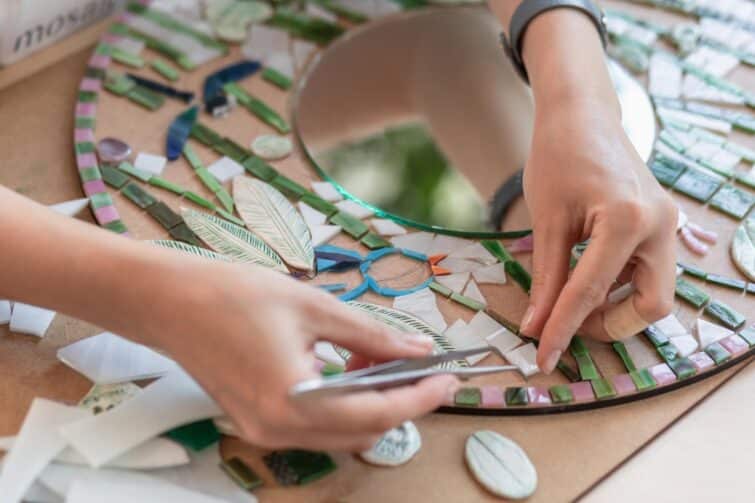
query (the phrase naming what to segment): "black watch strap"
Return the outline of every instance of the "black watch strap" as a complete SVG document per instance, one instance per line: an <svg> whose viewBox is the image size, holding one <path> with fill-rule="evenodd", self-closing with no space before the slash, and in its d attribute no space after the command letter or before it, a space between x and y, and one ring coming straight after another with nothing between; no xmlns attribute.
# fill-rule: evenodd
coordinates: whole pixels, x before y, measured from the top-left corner
<svg viewBox="0 0 755 503"><path fill-rule="evenodd" d="M530 22L541 13L556 8L570 8L578 10L587 15L594 23L599 33L604 49L607 43L607 34L602 11L590 0L523 0L513 14L509 27L510 41L502 32L501 40L506 54L519 74L525 81L529 82L527 72L521 54L521 43L525 32Z"/></svg>

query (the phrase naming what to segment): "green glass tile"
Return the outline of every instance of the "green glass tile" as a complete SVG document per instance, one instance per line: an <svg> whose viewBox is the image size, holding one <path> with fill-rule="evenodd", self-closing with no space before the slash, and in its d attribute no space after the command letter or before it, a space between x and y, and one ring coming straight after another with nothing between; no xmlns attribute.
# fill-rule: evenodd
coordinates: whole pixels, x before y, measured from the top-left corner
<svg viewBox="0 0 755 503"><path fill-rule="evenodd" d="M83 103L94 103L98 101L99 94L95 91L91 91L79 90L77 101Z"/></svg>
<svg viewBox="0 0 755 503"><path fill-rule="evenodd" d="M118 167L118 169L134 177L139 179L144 182L148 182L152 175L151 173L141 170L135 167L131 163L123 161Z"/></svg>
<svg viewBox="0 0 755 503"><path fill-rule="evenodd" d="M200 167L194 171L203 183L211 192L215 193L219 190L223 189L223 187L211 173L204 167Z"/></svg>
<svg viewBox="0 0 755 503"><path fill-rule="evenodd" d="M214 150L220 154L228 157L240 163L242 163L251 153L234 141L228 138L223 138L221 141L213 145Z"/></svg>
<svg viewBox="0 0 755 503"><path fill-rule="evenodd" d="M332 216L339 211L337 207L329 202L324 200L315 194L310 192L306 192L302 197L301 201L305 203L314 209L328 216Z"/></svg>
<svg viewBox="0 0 755 503"><path fill-rule="evenodd" d="M159 10L150 8L142 2L129 2L126 7L127 11L133 14L141 16L171 31L176 32L194 39L203 45L219 51L224 54L227 54L228 50L227 46L214 38L178 20L169 14Z"/></svg>
<svg viewBox="0 0 755 503"><path fill-rule="evenodd" d="M560 404L569 403L573 401L573 393L568 385L554 385L549 388L549 392L551 399L554 404Z"/></svg>
<svg viewBox="0 0 755 503"><path fill-rule="evenodd" d="M307 189L296 182L285 176L279 174L279 175L270 182L271 185L280 191L289 198L297 200L301 198L303 194L307 192Z"/></svg>
<svg viewBox="0 0 755 503"><path fill-rule="evenodd" d="M661 184L669 187L673 186L686 169L686 167L681 163L669 160L670 162L665 160L655 159L650 163L650 170L658 181Z"/></svg>
<svg viewBox="0 0 755 503"><path fill-rule="evenodd" d="M735 310L731 307L720 301L713 301L705 307L705 313L719 321L732 330L738 330L746 321L745 316Z"/></svg>
<svg viewBox="0 0 755 503"><path fill-rule="evenodd" d="M164 228L168 230L182 223L183 221L180 216L176 214L173 210L162 201L159 201L147 208L147 213L160 223Z"/></svg>
<svg viewBox="0 0 755 503"><path fill-rule="evenodd" d="M692 277L705 280L707 277L707 273L703 270L699 268L690 265L684 264L679 264L683 269L684 274L686 274Z"/></svg>
<svg viewBox="0 0 755 503"><path fill-rule="evenodd" d="M75 117L75 127L78 129L96 129L96 119L93 117Z"/></svg>
<svg viewBox="0 0 755 503"><path fill-rule="evenodd" d="M708 354L715 363L719 365L727 361L731 358L731 354L718 342L714 342L703 349L707 355Z"/></svg>
<svg viewBox="0 0 755 503"><path fill-rule="evenodd" d="M649 340L654 347L659 347L663 345L668 344L669 340L668 336L667 336L657 328L651 324L643 332Z"/></svg>
<svg viewBox="0 0 755 503"><path fill-rule="evenodd" d="M261 158L252 155L243 160L242 165L246 170L248 172L257 178L268 183L272 181L278 176L278 172ZM334 206L335 210L333 213L338 209Z"/></svg>
<svg viewBox="0 0 755 503"><path fill-rule="evenodd" d="M94 53L100 55L111 56L114 50L118 49L106 43L99 43L95 48Z"/></svg>
<svg viewBox="0 0 755 503"><path fill-rule="evenodd" d="M184 189L181 187L167 180L157 176L151 176L148 182L150 185L170 191L176 194L181 195L184 193Z"/></svg>
<svg viewBox="0 0 755 503"><path fill-rule="evenodd" d="M108 28L108 32L115 35L125 36L129 34L129 29L127 25L123 23L118 22L111 24Z"/></svg>
<svg viewBox="0 0 755 503"><path fill-rule="evenodd" d="M600 378L600 375L591 357L587 354L577 354L573 355L578 367L580 375L582 380L591 380Z"/></svg>
<svg viewBox="0 0 755 503"><path fill-rule="evenodd" d="M507 387L504 394L505 398L506 405L511 406L523 406L528 404L528 396L526 388L522 387Z"/></svg>
<svg viewBox="0 0 755 503"><path fill-rule="evenodd" d="M429 284L429 288L444 297L449 297L453 294L453 290L437 282L434 281Z"/></svg>
<svg viewBox="0 0 755 503"><path fill-rule="evenodd" d="M117 62L134 68L143 68L145 63L143 59L137 55L122 50L116 47L117 48L113 48L111 55L112 59Z"/></svg>
<svg viewBox="0 0 755 503"><path fill-rule="evenodd" d="M356 239L359 239L369 231L368 227L365 223L350 214L340 211L329 218L329 223L340 226L344 232Z"/></svg>
<svg viewBox="0 0 755 503"><path fill-rule="evenodd" d="M458 293L457 292L453 292L450 297L451 300L460 304L474 311L480 311L484 310L486 306L476 300Z"/></svg>
<svg viewBox="0 0 755 503"><path fill-rule="evenodd" d="M262 72L261 76L265 80L271 83L279 88L283 90L289 90L292 86L292 80L285 75L272 68L265 68Z"/></svg>
<svg viewBox="0 0 755 503"><path fill-rule="evenodd" d="M184 198L198 205L211 210L215 210L216 206L210 201L195 193L191 191L186 191L182 194Z"/></svg>
<svg viewBox="0 0 755 503"><path fill-rule="evenodd" d="M211 147L217 143L220 143L223 139L223 137L210 128L196 121L192 127L191 136L207 146Z"/></svg>
<svg viewBox="0 0 755 503"><path fill-rule="evenodd" d="M237 457L232 458L222 462L220 466L223 471L240 487L246 491L250 491L262 485L263 481L250 467Z"/></svg>
<svg viewBox="0 0 755 503"><path fill-rule="evenodd" d="M669 130L665 129L659 133L658 138L664 143L677 152L682 153L684 150L684 146Z"/></svg>
<svg viewBox="0 0 755 503"><path fill-rule="evenodd" d="M637 369L623 342L618 341L611 343L614 350L619 356L628 372L636 371Z"/></svg>
<svg viewBox="0 0 755 503"><path fill-rule="evenodd" d="M120 220L116 220L105 224L101 226L111 231L121 234L128 232L128 230L124 223Z"/></svg>
<svg viewBox="0 0 755 503"><path fill-rule="evenodd" d="M598 400L610 398L615 397L617 393L616 392L612 384L607 379L603 378L598 378L600 379L591 380L591 384L593 388L595 395Z"/></svg>
<svg viewBox="0 0 755 503"><path fill-rule="evenodd" d="M577 382L581 380L579 373L570 366L562 359L560 359L555 367L571 382Z"/></svg>
<svg viewBox="0 0 755 503"><path fill-rule="evenodd" d="M224 188L221 187L214 192L215 196L222 205L226 212L233 213L234 207L234 201L232 197Z"/></svg>
<svg viewBox="0 0 755 503"><path fill-rule="evenodd" d="M159 59L155 59L150 62L150 67L166 79L170 81L177 81L180 75L178 70L173 67L168 63Z"/></svg>
<svg viewBox="0 0 755 503"><path fill-rule="evenodd" d="M100 169L102 175L102 179L110 186L116 189L120 189L129 182L129 177L125 174L114 167L109 165L104 165L100 167Z"/></svg>
<svg viewBox="0 0 755 503"><path fill-rule="evenodd" d="M95 145L91 142L80 142L75 144L75 153L80 154L91 153L95 151Z"/></svg>
<svg viewBox="0 0 755 503"><path fill-rule="evenodd" d="M216 207L215 210L216 213L223 218L239 226L244 227L246 226L245 222L239 218L221 208Z"/></svg>
<svg viewBox="0 0 755 503"><path fill-rule="evenodd" d="M96 210L97 209L108 206L112 206L114 204L110 194L106 192L94 194L89 197L91 207Z"/></svg>
<svg viewBox="0 0 755 503"><path fill-rule="evenodd" d="M681 357L667 362L667 363L679 380L685 379L693 376L698 372L692 361L685 357Z"/></svg>
<svg viewBox="0 0 755 503"><path fill-rule="evenodd" d="M747 285L746 281L738 279L726 277L714 274L708 274L706 277L706 281L713 284L725 287L736 290L741 292L745 290Z"/></svg>
<svg viewBox="0 0 755 503"><path fill-rule="evenodd" d="M168 231L170 236L174 239L196 246L202 247L203 245L201 241L187 225L183 221L181 223L173 227Z"/></svg>
<svg viewBox="0 0 755 503"><path fill-rule="evenodd" d="M455 392L454 401L455 405L470 407L478 407L481 402L481 390L476 387L462 387Z"/></svg>
<svg viewBox="0 0 755 503"><path fill-rule="evenodd" d="M204 165L196 153L190 145L187 142L184 146L182 153L189 163L194 170L197 171L204 169Z"/></svg>
<svg viewBox="0 0 755 503"><path fill-rule="evenodd" d="M104 81L104 87L109 91L117 95L124 96L126 95L136 87L136 83L130 78L120 73L112 71L107 71Z"/></svg>
<svg viewBox="0 0 755 503"><path fill-rule="evenodd" d="M163 97L141 86L137 85L132 88L127 94L127 97L134 102L143 106L149 110L153 111L159 109L164 104L165 100Z"/></svg>
<svg viewBox="0 0 755 503"><path fill-rule="evenodd" d="M250 102L243 104L249 111L263 122L272 127L282 134L288 134L291 130L289 123L276 112L262 101L256 98L252 98Z"/></svg>
<svg viewBox="0 0 755 503"><path fill-rule="evenodd" d="M194 451L200 451L208 447L217 443L221 437L220 433L214 423L211 419L207 419L188 424L172 429L165 434L167 437L177 442L183 446Z"/></svg>
<svg viewBox="0 0 755 503"><path fill-rule="evenodd" d="M739 334L751 347L755 345L755 327L750 327L742 330Z"/></svg>
<svg viewBox="0 0 755 503"><path fill-rule="evenodd" d="M574 355L578 354L589 355L589 350L580 336L574 336L571 341L569 348L570 352Z"/></svg>
<svg viewBox="0 0 755 503"><path fill-rule="evenodd" d="M104 80L106 76L106 70L98 67L89 66L85 69L84 76L90 78Z"/></svg>
<svg viewBox="0 0 755 503"><path fill-rule="evenodd" d="M671 344L667 344L662 346L657 347L657 351L667 364L679 358L679 350L675 345Z"/></svg>
<svg viewBox="0 0 755 503"><path fill-rule="evenodd" d="M149 193L143 189L137 184L133 182L129 182L122 190L121 193L139 207L145 209L157 203L159 201Z"/></svg>
<svg viewBox="0 0 755 503"><path fill-rule="evenodd" d="M391 246L391 243L382 237L377 234L369 231L366 235L361 238L360 242L369 249L372 250L389 247Z"/></svg>
<svg viewBox="0 0 755 503"><path fill-rule="evenodd" d="M643 391L655 388L656 387L656 383L652 375L648 369L639 369L641 370L630 372L629 374L638 391Z"/></svg>
<svg viewBox="0 0 755 503"><path fill-rule="evenodd" d="M275 451L263 457L264 462L281 485L303 485L317 480L334 471L337 467L331 457L325 453L299 450L289 450L285 451Z"/></svg>
<svg viewBox="0 0 755 503"><path fill-rule="evenodd" d="M673 189L698 201L704 203L708 201L719 188L721 184L717 179L698 171L690 169L683 173L675 183Z"/></svg>
<svg viewBox="0 0 755 503"><path fill-rule="evenodd" d="M709 302L710 296L692 284L681 278L677 278L676 283L676 291L675 289L676 296L686 301L695 307L699 309Z"/></svg>
<svg viewBox="0 0 755 503"><path fill-rule="evenodd" d="M741 220L747 215L755 202L755 197L747 192L730 185L725 185L714 195L710 202L710 206L736 219Z"/></svg>
<svg viewBox="0 0 755 503"><path fill-rule="evenodd" d="M332 363L326 363L321 370L321 375L325 377L337 375L342 374L344 370L343 366Z"/></svg>
<svg viewBox="0 0 755 503"><path fill-rule="evenodd" d="M90 167L79 170L79 175L82 182L85 182L102 179L102 175L97 167Z"/></svg>

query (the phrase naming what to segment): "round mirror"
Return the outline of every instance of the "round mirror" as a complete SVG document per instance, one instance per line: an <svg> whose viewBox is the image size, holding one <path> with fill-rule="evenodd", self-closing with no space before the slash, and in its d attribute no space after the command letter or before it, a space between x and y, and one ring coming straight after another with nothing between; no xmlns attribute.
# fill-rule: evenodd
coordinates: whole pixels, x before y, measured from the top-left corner
<svg viewBox="0 0 755 503"><path fill-rule="evenodd" d="M331 45L310 65L297 90L294 105L295 130L304 152L322 177L334 183L345 196L373 208L377 214L423 230L472 237L514 237L530 226L521 191L521 172L528 153L533 123L533 101L529 88L518 78L499 44L500 25L484 6L426 9L389 16L352 31ZM609 67L621 100L625 128L643 159L650 157L655 131L653 108L642 86L613 61Z"/></svg>

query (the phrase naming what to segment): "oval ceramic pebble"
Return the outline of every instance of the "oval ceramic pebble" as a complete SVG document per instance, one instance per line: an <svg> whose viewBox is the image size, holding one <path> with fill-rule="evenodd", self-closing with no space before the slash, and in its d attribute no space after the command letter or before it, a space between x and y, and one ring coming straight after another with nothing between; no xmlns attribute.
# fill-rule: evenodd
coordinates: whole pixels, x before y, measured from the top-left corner
<svg viewBox="0 0 755 503"><path fill-rule="evenodd" d="M500 496L511 499L521 499L529 497L535 491L537 484L537 474L535 468L525 453L517 444L497 433L485 429L474 433L467 439L465 453L466 461L470 470L480 484L493 493Z"/></svg>
<svg viewBox="0 0 755 503"><path fill-rule="evenodd" d="M258 156L266 160L278 160L286 157L291 154L293 146L291 140L286 137L275 135L260 135L254 139L251 145L252 151Z"/></svg>
<svg viewBox="0 0 755 503"><path fill-rule="evenodd" d="M419 432L413 422L407 421L400 426L385 433L377 443L370 449L359 454L362 459L369 463L380 466L399 466L411 460L421 447L421 438Z"/></svg>
<svg viewBox="0 0 755 503"><path fill-rule="evenodd" d="M750 280L755 281L755 220L749 219L743 222L738 228L732 241L731 253L733 260L742 273L746 275Z"/></svg>

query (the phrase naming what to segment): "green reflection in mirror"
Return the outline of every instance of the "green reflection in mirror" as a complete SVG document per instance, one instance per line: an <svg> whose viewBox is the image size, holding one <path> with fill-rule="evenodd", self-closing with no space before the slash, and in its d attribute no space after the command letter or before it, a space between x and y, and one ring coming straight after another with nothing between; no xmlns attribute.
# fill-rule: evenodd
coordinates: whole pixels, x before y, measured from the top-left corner
<svg viewBox="0 0 755 503"><path fill-rule="evenodd" d="M487 206L477 191L463 175L453 167L434 140L425 124L421 122L413 122L387 128L382 132L359 139L342 143L317 155L316 164L333 180L352 196L400 218L429 225L468 231L492 231L487 216Z"/></svg>

